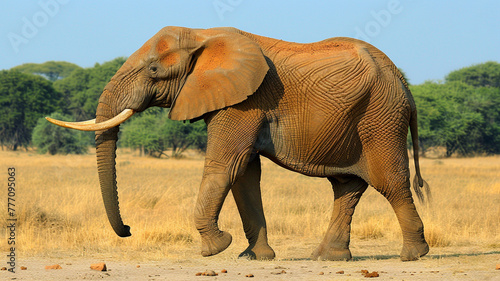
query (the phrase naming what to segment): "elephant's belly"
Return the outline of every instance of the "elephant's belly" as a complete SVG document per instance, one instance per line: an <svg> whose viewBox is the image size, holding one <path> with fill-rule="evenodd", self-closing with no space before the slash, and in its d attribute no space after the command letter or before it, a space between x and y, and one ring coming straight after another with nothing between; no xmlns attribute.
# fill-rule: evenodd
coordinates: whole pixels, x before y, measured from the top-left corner
<svg viewBox="0 0 500 281"><path fill-rule="evenodd" d="M349 174L362 176L363 166L361 143L356 133L345 133L340 135L335 135L330 132L315 132L306 136L298 132L289 131L284 133L272 130L272 126L268 127L264 127L259 136L255 146L255 150L279 165L288 169L310 176L324 177Z"/></svg>
<svg viewBox="0 0 500 281"><path fill-rule="evenodd" d="M293 157L280 155L274 155L270 154L265 151L260 151L260 154L268 158L277 164L287 169L306 175L316 177L327 177L343 175L351 175L364 176L359 162L351 165L337 165L334 163L322 164L305 162L297 161Z"/></svg>

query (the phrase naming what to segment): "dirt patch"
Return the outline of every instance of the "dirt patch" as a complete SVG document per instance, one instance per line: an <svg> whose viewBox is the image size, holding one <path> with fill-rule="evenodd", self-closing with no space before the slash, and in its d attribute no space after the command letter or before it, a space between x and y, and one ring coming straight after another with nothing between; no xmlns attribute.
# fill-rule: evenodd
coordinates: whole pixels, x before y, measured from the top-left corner
<svg viewBox="0 0 500 281"><path fill-rule="evenodd" d="M107 271L107 267L105 263L96 263L98 264L94 264L90 265L90 269L98 271Z"/></svg>
<svg viewBox="0 0 500 281"><path fill-rule="evenodd" d="M89 268L93 261L89 258L69 258L65 257L55 258L37 257L26 259L20 259L18 263L28 268L27 270L17 270L14 274L7 271L0 272L0 280L61 280L93 280L97 279L120 280L127 278L131 280L204 280L208 278L232 280L247 280L251 278L258 280L363 280L369 277L379 280L456 280L500 280L500 270L495 269L500 259L500 251L480 254L465 254L431 255L414 262L402 262L396 257L373 259L375 258L359 258L351 262L341 262L313 261L305 259L289 260L255 261L239 260L223 255L207 258L177 259L167 259L159 261L143 261L137 266L138 261L122 261L106 260L107 271L96 271ZM59 270L45 270L45 265L55 262L63 264L63 268Z"/></svg>

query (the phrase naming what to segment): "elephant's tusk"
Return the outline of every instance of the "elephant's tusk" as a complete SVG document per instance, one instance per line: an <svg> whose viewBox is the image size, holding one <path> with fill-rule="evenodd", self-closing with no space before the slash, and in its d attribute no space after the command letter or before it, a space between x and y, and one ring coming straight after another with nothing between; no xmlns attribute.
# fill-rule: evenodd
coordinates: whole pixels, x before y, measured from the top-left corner
<svg viewBox="0 0 500 281"><path fill-rule="evenodd" d="M106 130L117 126L125 121L133 115L135 111L131 109L124 109L121 113L114 117L110 119L100 123L96 123L95 119L86 121L78 122L68 122L56 120L49 117L45 117L48 121L56 125L63 127L85 131L93 131Z"/></svg>
<svg viewBox="0 0 500 281"><path fill-rule="evenodd" d="M96 119L92 119L92 120L83 121L79 122L65 122L67 123L71 123L75 125L83 125L92 124L96 124ZM58 120L50 119L56 121L60 122ZM51 118L47 117L45 117L49 119Z"/></svg>

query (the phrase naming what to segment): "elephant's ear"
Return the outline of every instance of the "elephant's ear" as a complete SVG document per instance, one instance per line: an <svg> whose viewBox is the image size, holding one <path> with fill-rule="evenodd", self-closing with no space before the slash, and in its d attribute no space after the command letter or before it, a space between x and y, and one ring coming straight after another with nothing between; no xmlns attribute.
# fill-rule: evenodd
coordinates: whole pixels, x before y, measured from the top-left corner
<svg viewBox="0 0 500 281"><path fill-rule="evenodd" d="M262 82L269 68L261 49L256 43L243 35L229 30L217 29L192 31L196 35L185 44L198 45L192 55L193 66L191 71L172 104L169 117L174 120L187 120L199 117L206 113L239 103L245 100L256 91Z"/></svg>

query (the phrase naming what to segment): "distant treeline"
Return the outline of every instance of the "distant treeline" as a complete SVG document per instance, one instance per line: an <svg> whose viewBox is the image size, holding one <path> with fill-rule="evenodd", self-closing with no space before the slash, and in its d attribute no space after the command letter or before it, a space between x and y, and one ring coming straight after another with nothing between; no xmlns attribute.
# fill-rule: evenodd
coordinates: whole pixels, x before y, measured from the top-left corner
<svg viewBox="0 0 500 281"><path fill-rule="evenodd" d="M47 116L70 121L93 119L100 94L107 83L125 61L125 57L116 59L90 68L82 68L72 63L51 61L41 64L24 64L8 70L0 71L0 146L4 149L15 150L32 146L42 153L84 153L89 145L94 145L94 134L65 129L50 124L42 118ZM442 82L426 82L422 84L410 86L417 105L419 117L419 135L420 145L424 154L430 147L446 147L446 156L450 156L454 153L465 156L481 154L500 154L500 64L496 62L487 62L451 72ZM169 120L167 110L158 108L151 108L122 125L119 146L140 149L142 154L160 157L169 149L172 157L177 157L187 148L204 150L206 145L206 125L202 122L186 123Z"/></svg>
<svg viewBox="0 0 500 281"><path fill-rule="evenodd" d="M431 147L444 147L447 158L455 153L462 156L471 156L481 154L500 154L500 64L496 62L487 62L482 64L472 66L453 71L447 75L444 82L426 82L422 84L409 86L413 95L417 106L418 114L419 138L420 145L424 154Z"/></svg>
<svg viewBox="0 0 500 281"><path fill-rule="evenodd" d="M67 62L48 62L41 64L25 64L0 72L0 146L4 149L16 150L22 147L35 146L39 152L52 154L63 153L84 153L88 147L94 145L94 133L71 130L52 125L42 117L49 116L57 119L70 121L94 119L99 97L104 87L125 61L125 58L117 58L111 61L101 64L96 64L90 68L83 68ZM166 109L151 108L122 125L118 144L123 147L129 147L138 149L146 155L161 157L166 150L171 150L171 156L177 157L189 147L204 150L206 145L206 127L203 122L189 123L176 122L167 118Z"/></svg>

